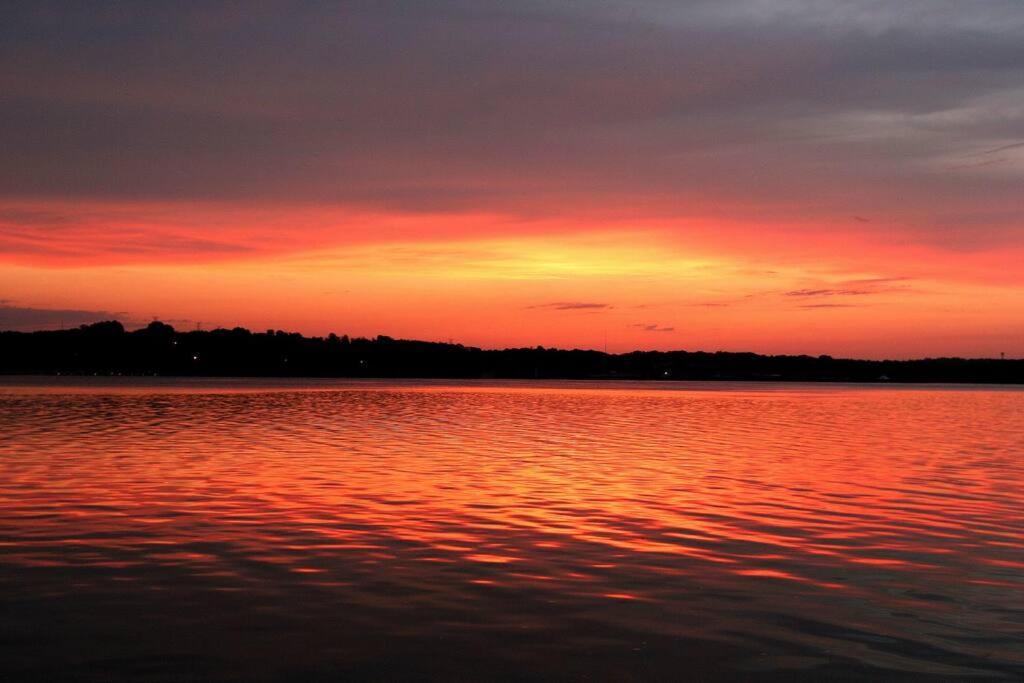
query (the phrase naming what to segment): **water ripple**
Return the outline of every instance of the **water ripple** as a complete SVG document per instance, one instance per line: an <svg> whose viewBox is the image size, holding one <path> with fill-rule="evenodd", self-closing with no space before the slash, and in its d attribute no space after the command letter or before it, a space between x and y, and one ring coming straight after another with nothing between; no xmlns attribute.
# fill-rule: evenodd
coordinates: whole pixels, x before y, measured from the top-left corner
<svg viewBox="0 0 1024 683"><path fill-rule="evenodd" d="M471 384L205 381L65 386L10 384L0 387L0 550L2 654L14 676L76 670L79 678L169 680L190 677L248 680L302 676L649 679L843 676L848 679L981 677L1016 679L1024 674L1024 391L733 385L706 390L693 385Z"/></svg>

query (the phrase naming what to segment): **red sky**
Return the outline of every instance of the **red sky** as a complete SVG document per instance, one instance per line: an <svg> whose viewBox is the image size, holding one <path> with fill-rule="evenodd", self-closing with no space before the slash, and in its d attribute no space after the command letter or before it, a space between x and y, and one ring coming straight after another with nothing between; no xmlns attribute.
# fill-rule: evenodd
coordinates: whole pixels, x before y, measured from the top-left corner
<svg viewBox="0 0 1024 683"><path fill-rule="evenodd" d="M34 329L116 317L140 325L156 316L186 329L198 324L456 340L472 345L744 350L880 357L1024 354L1024 17L1010 1L909 0L894 8L863 1L502 3L482 2L306 4L143 5L135 8L55 2L27 4L0 22L0 287L0 327Z"/></svg>

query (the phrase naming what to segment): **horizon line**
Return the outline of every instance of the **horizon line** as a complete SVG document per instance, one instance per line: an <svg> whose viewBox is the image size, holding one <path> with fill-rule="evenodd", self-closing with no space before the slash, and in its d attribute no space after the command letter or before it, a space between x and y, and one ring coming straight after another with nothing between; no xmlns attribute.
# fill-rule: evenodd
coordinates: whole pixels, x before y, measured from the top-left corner
<svg viewBox="0 0 1024 683"><path fill-rule="evenodd" d="M156 319L130 328L116 317L68 327L28 330L0 329L0 334L37 334L71 332L106 324L115 323L120 326L125 335L145 330L156 324L166 326L175 334L208 334L240 330L253 335L265 335L280 333L290 336L297 335L305 339L329 340L332 335L339 339L360 340L371 342L386 341L430 344L457 347L471 351L494 352L530 350L543 351L596 353L607 356L622 356L637 353L663 353L751 355L770 358L808 358L835 361L846 361L876 363L895 363L946 360L985 361L1024 361L1024 357L1007 357L1004 352L1000 357L962 356L929 356L902 358L861 358L845 356L835 356L825 353L766 353L749 350L738 351L673 348L665 350L655 349L635 349L619 352L579 347L567 348L541 345L493 347L471 346L452 340L444 341L399 337L383 334L372 336L353 336L331 332L325 335L310 335L300 332L268 327L261 331L238 326L229 327L219 326L203 329L198 321L196 329L186 330L175 328L172 324Z"/></svg>

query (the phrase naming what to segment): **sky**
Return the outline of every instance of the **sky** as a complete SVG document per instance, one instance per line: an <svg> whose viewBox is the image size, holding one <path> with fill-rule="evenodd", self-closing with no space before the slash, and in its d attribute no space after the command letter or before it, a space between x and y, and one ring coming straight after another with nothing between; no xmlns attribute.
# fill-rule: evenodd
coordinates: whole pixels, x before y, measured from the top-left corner
<svg viewBox="0 0 1024 683"><path fill-rule="evenodd" d="M159 317L181 329L233 327L454 341L485 347L545 345L571 348L729 350L867 357L1024 356L1024 11L1021 0L547 0L388 0L340 2L7 2L0 10L0 329L47 329L117 317L131 328Z"/></svg>

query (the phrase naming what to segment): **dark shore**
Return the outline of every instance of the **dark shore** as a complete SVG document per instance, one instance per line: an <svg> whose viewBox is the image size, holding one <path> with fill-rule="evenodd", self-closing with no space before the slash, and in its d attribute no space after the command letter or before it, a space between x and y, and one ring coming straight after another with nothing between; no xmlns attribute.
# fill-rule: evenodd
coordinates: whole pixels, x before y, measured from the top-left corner
<svg viewBox="0 0 1024 683"><path fill-rule="evenodd" d="M941 358L875 361L801 355L764 355L740 352L638 351L618 355L589 350L565 350L539 347L495 350L486 350L462 345L378 337L371 339L342 336L312 337L276 330L256 333L242 328L180 332L159 321L129 333L119 322L109 321L67 330L27 332L0 332L0 374L304 377L358 377L411 378L705 380L881 382L938 383L1024 383L1024 360Z"/></svg>

